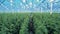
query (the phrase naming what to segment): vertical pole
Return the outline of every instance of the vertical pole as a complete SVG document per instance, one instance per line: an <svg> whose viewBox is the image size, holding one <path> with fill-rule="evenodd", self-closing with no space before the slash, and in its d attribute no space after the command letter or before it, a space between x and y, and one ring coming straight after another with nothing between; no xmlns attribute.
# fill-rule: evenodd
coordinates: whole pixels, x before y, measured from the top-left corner
<svg viewBox="0 0 60 34"><path fill-rule="evenodd" d="M10 3L11 7L11 11L12 11L12 4L13 6L12 2L14 1L10 0L11 5ZM11 13L12 13L13 12L11 12Z"/></svg>
<svg viewBox="0 0 60 34"><path fill-rule="evenodd" d="M50 10L50 14L52 14L52 7L53 5L51 1L51 5L49 6L51 6Z"/></svg>
<svg viewBox="0 0 60 34"><path fill-rule="evenodd" d="M51 3L55 0L50 0L50 6L51 6L50 10L50 14L52 14L52 10L53 12L52 8L53 10L52 6L53 8L53 3Z"/></svg>

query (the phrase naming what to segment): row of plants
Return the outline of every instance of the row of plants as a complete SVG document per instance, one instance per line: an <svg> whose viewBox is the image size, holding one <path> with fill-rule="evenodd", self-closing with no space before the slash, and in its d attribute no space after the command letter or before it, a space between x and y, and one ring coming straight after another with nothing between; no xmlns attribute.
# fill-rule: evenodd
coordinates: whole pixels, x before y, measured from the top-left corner
<svg viewBox="0 0 60 34"><path fill-rule="evenodd" d="M41 15L37 14L34 14L33 18L34 16L33 20L34 18L34 22L35 34L60 34L60 18L59 14L51 14L53 15L47 14L39 14Z"/></svg>
<svg viewBox="0 0 60 34"><path fill-rule="evenodd" d="M51 15L48 13L31 13L33 14L29 13L0 13L0 34L60 34L60 14L58 13L54 13Z"/></svg>
<svg viewBox="0 0 60 34"><path fill-rule="evenodd" d="M23 24L22 22L21 28L19 34L29 34L28 29L29 31L28 27L29 21L29 17L27 15L26 18L25 17Z"/></svg>
<svg viewBox="0 0 60 34"><path fill-rule="evenodd" d="M13 13L15 14L11 13L7 14L9 13L2 13L4 14L0 14L0 34L19 34L20 28L21 28L23 23L25 22L26 18L26 16L29 16L24 14L19 14Z"/></svg>

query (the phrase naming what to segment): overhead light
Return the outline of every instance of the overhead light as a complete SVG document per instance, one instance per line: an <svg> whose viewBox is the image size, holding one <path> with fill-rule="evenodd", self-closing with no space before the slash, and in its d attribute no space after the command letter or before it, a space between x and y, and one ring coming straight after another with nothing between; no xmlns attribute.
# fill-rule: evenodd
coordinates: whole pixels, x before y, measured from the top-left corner
<svg viewBox="0 0 60 34"><path fill-rule="evenodd" d="M28 4L27 6L26 4L26 8L29 8Z"/></svg>
<svg viewBox="0 0 60 34"><path fill-rule="evenodd" d="M21 0L25 3L27 1L25 0Z"/></svg>
<svg viewBox="0 0 60 34"><path fill-rule="evenodd" d="M32 2L29 3L30 7L32 7Z"/></svg>
<svg viewBox="0 0 60 34"><path fill-rule="evenodd" d="M22 5L22 3L19 4Z"/></svg>
<svg viewBox="0 0 60 34"><path fill-rule="evenodd" d="M39 2L39 0L36 1Z"/></svg>
<svg viewBox="0 0 60 34"><path fill-rule="evenodd" d="M49 2L53 2L55 0L49 0Z"/></svg>
<svg viewBox="0 0 60 34"><path fill-rule="evenodd" d="M11 3L14 1L10 0Z"/></svg>

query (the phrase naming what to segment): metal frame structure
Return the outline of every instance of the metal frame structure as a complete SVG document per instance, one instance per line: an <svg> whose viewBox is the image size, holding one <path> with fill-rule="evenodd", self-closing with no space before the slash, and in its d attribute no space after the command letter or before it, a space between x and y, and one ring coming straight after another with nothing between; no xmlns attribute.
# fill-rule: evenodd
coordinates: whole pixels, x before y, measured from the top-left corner
<svg viewBox="0 0 60 34"><path fill-rule="evenodd" d="M32 10L30 11L36 10L36 12L38 8L40 12L41 11L42 12L44 8L45 10L45 7L48 11L47 7L48 8L50 8L49 11L50 9L50 14L52 14L52 11L53 7L52 9L53 4L51 3L58 3L59 1L56 2L55 0L54 1L52 0L48 0L50 2L46 2L47 0L33 0L35 1L31 0L32 1L28 0L16 0L21 2L19 3L20 9L26 10ZM9 3L10 6L12 6L10 7L5 6L6 3L3 3L8 0L0 0L0 6L1 6L7 9L9 8L9 10L12 8L13 10L13 6L16 8L17 8L14 3L17 2L14 0L9 0L10 5ZM46 5L48 5L50 3L50 7L44 5L48 4ZM35 4L36 1L38 3ZM34 8L34 4L36 5ZM14 1L15 1L16 2L14 2ZM33 3L30 3L31 2ZM45 3L47 4L44 4ZM30 9L30 8L31 8L32 9ZM35 10L35 8L36 8L36 9ZM15 10L15 9L14 8L14 10ZM17 11L18 11L18 10L17 9ZM13 4L14 4L14 5L13 5Z"/></svg>

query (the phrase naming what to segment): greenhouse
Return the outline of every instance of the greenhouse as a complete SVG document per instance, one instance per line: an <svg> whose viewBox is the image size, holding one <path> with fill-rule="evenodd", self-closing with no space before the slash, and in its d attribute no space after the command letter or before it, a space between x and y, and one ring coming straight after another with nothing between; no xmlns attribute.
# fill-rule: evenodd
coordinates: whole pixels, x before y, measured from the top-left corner
<svg viewBox="0 0 60 34"><path fill-rule="evenodd" d="M0 34L60 34L60 0L0 0Z"/></svg>

